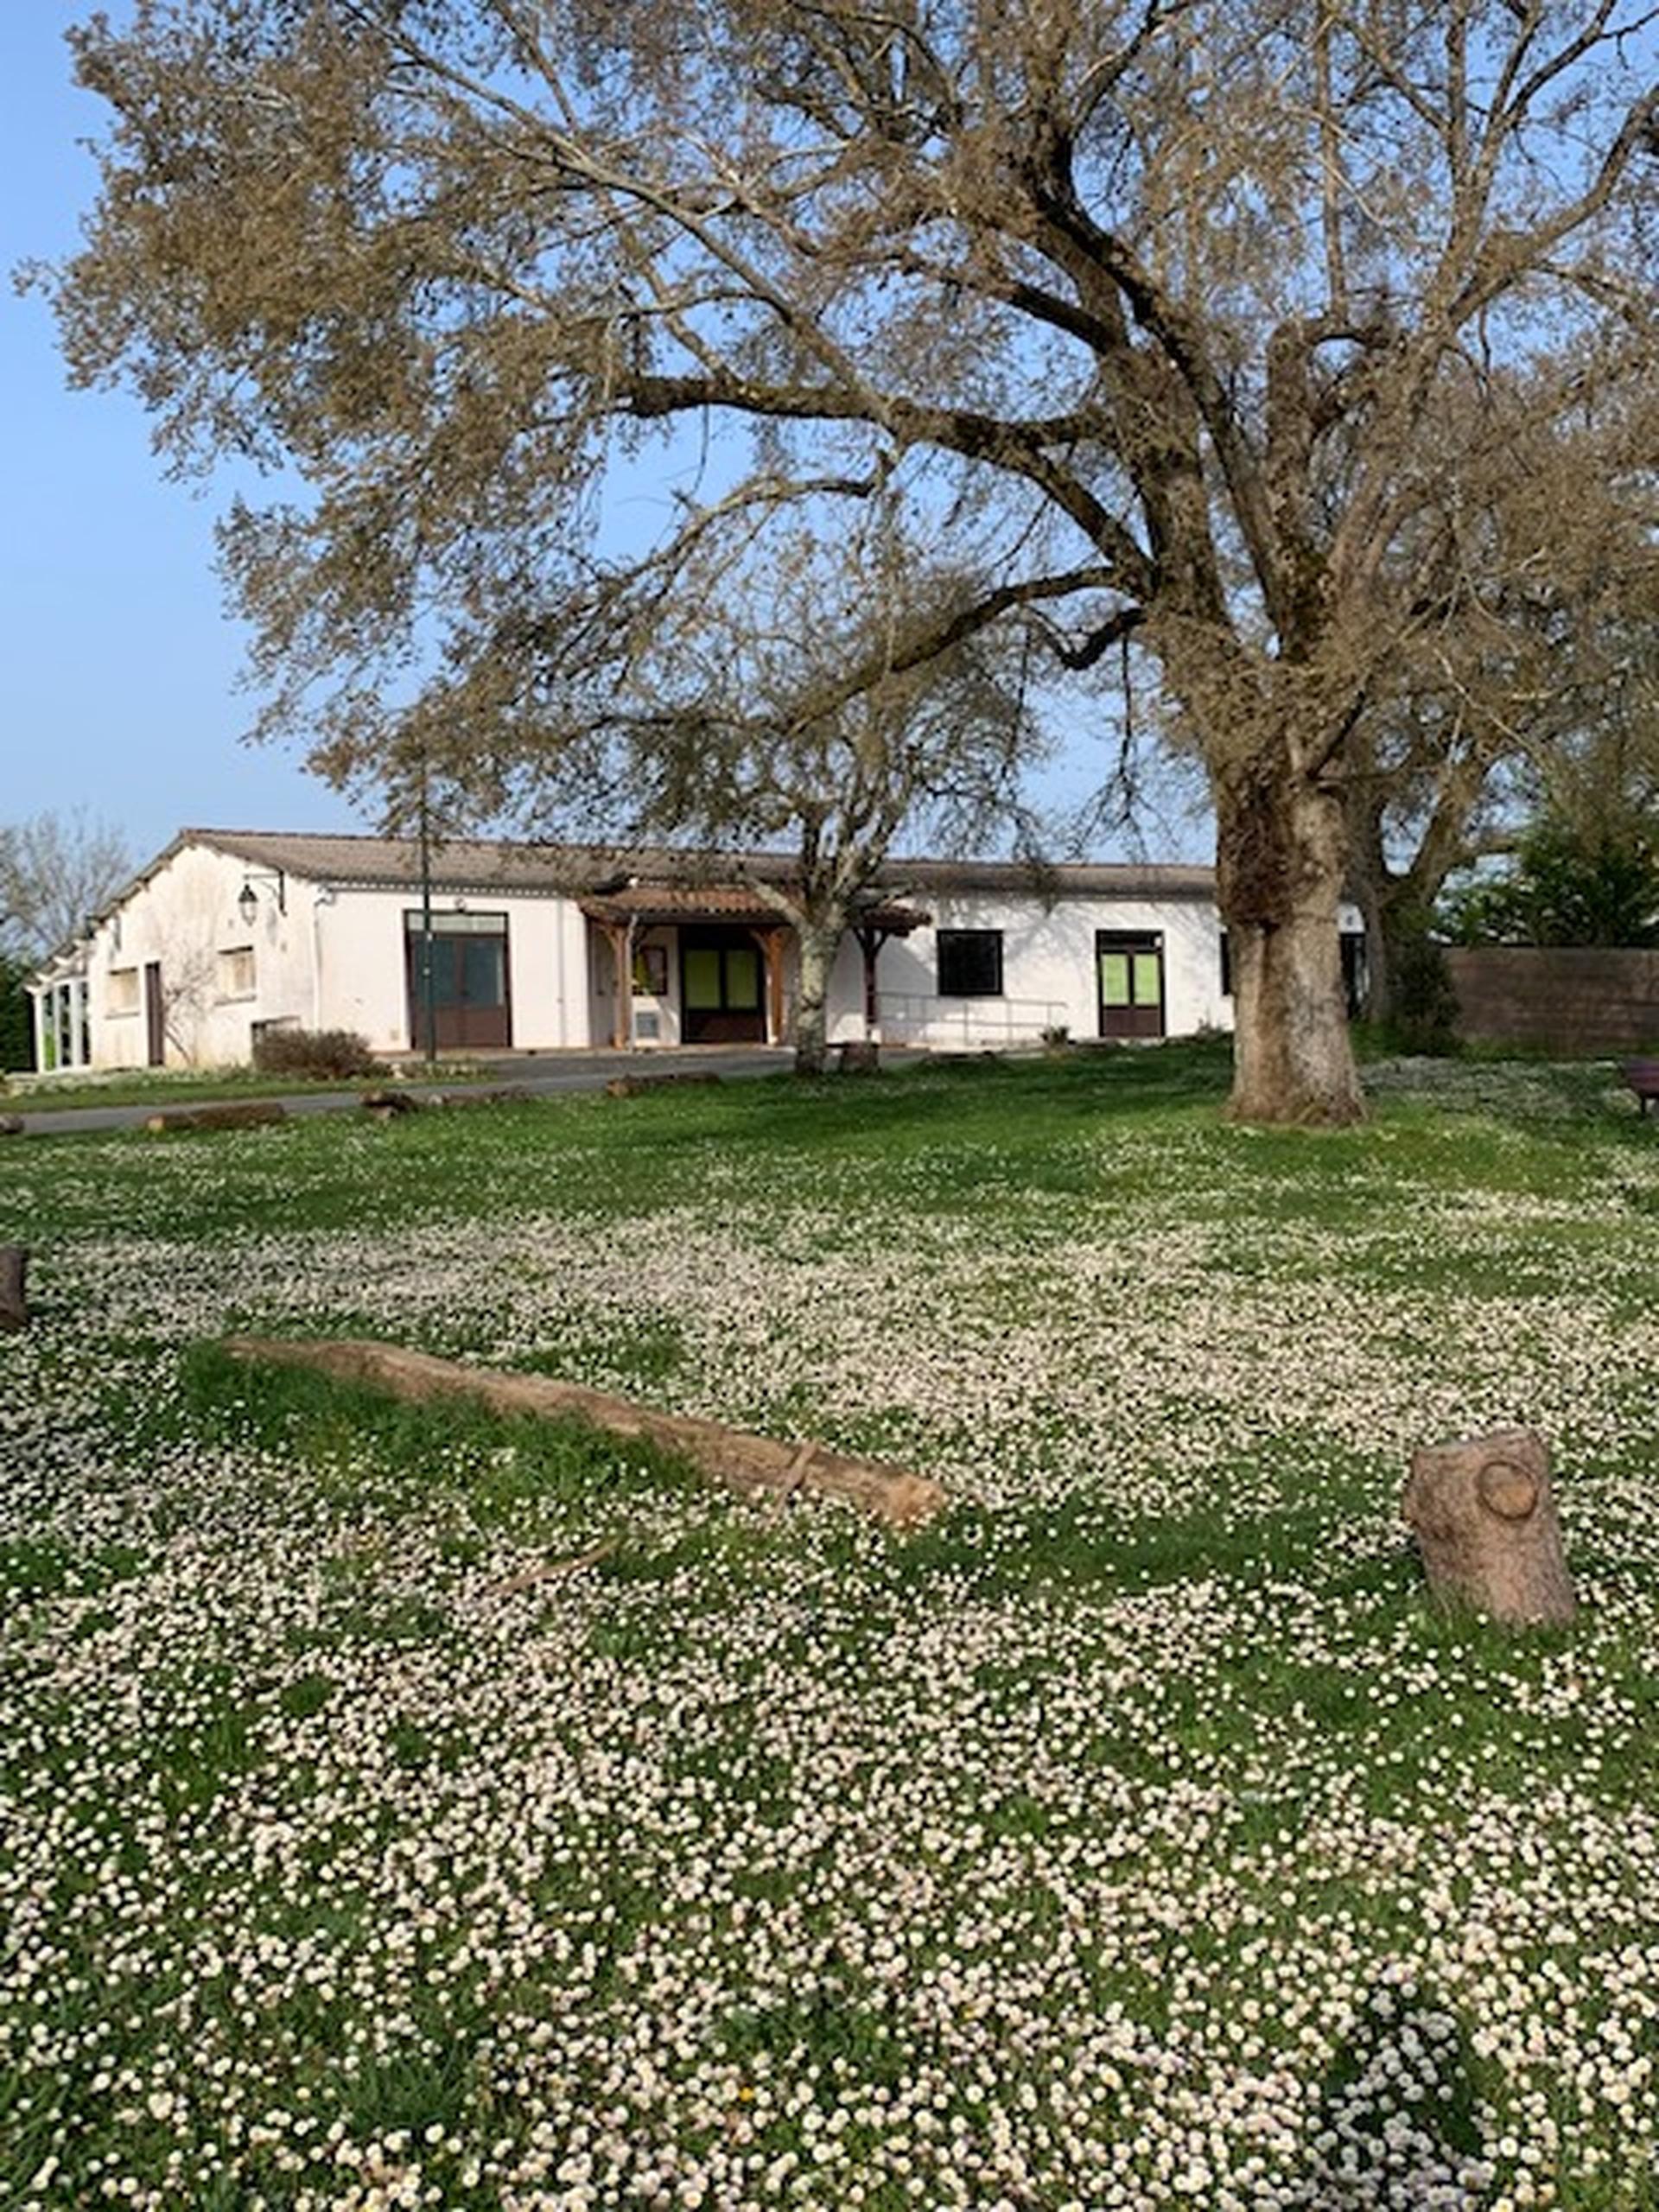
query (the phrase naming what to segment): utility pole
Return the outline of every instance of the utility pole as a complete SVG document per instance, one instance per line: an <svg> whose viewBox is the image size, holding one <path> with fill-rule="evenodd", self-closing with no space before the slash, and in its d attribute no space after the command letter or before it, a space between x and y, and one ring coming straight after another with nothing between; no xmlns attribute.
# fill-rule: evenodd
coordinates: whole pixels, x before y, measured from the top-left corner
<svg viewBox="0 0 1659 2212"><path fill-rule="evenodd" d="M436 1064L435 1017L435 980L433 955L431 855L429 764L424 747L420 756L418 828L422 908L422 925L420 943L420 982L424 1027L425 1059L430 1071Z"/></svg>

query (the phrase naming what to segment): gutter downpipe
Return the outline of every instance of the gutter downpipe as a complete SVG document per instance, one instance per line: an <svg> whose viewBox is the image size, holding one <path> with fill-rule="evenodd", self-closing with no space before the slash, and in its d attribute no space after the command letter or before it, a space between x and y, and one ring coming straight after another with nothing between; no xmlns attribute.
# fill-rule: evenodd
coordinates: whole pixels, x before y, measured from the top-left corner
<svg viewBox="0 0 1659 2212"><path fill-rule="evenodd" d="M419 812L419 849L422 909L420 968L425 1039L425 1058L429 1071L436 1068L435 1020L435 980L433 959L432 893L429 810L427 775L423 760L423 764Z"/></svg>

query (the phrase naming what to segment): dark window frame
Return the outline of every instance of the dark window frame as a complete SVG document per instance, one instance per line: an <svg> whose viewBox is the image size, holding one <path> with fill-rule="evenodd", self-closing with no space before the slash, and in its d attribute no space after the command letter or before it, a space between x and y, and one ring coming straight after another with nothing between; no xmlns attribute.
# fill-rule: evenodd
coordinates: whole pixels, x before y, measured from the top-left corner
<svg viewBox="0 0 1659 2212"><path fill-rule="evenodd" d="M1362 929L1339 929L1339 951L1346 1007L1350 1020L1359 1018L1369 974L1369 954L1365 931ZM1221 929L1218 942L1220 992L1224 998L1234 997L1230 931Z"/></svg>
<svg viewBox="0 0 1659 2212"><path fill-rule="evenodd" d="M1096 930L1095 936L1095 967L1098 1033L1103 1038L1165 1039L1168 1033L1168 978L1166 932L1160 930ZM1130 997L1121 1006L1108 1007L1103 964L1109 953L1125 957L1130 963ZM1157 993L1155 999L1142 999L1139 994L1139 971L1135 963L1145 957L1156 962Z"/></svg>
<svg viewBox="0 0 1659 2212"><path fill-rule="evenodd" d="M1000 929L940 929L936 931L935 944L938 997L944 998L1000 998L1005 996L1005 932ZM981 980L976 976L974 963L989 961L982 974L995 980Z"/></svg>

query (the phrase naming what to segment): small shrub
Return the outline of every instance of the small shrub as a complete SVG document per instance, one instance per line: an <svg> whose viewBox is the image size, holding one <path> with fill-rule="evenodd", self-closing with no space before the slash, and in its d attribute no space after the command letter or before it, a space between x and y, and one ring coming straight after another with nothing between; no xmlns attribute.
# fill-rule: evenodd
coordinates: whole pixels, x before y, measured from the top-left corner
<svg viewBox="0 0 1659 2212"><path fill-rule="evenodd" d="M1402 929L1395 946L1392 1003L1388 1027L1393 1048L1410 1054L1446 1056L1458 1051L1459 1003L1450 977L1444 948L1421 925Z"/></svg>
<svg viewBox="0 0 1659 2212"><path fill-rule="evenodd" d="M253 1065L258 1072L314 1079L341 1080L375 1077L385 1072L361 1035L346 1031L311 1031L302 1028L274 1027L262 1032L253 1042Z"/></svg>

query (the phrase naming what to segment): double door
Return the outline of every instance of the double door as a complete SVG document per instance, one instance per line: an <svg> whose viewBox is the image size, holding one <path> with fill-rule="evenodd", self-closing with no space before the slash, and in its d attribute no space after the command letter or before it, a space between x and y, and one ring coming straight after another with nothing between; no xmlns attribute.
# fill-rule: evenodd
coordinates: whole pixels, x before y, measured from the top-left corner
<svg viewBox="0 0 1659 2212"><path fill-rule="evenodd" d="M684 1043L766 1042L765 959L754 936L746 929L683 929L680 939L681 1036Z"/></svg>
<svg viewBox="0 0 1659 2212"><path fill-rule="evenodd" d="M467 914L434 915L430 941L431 976L429 995L436 1051L507 1047L512 1042L506 917ZM405 916L410 1038L416 1050L426 1049L429 991L425 969L427 941L419 914Z"/></svg>

